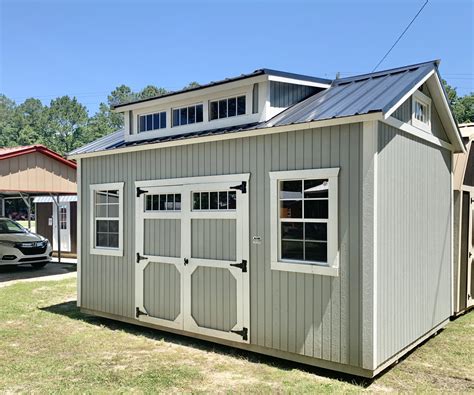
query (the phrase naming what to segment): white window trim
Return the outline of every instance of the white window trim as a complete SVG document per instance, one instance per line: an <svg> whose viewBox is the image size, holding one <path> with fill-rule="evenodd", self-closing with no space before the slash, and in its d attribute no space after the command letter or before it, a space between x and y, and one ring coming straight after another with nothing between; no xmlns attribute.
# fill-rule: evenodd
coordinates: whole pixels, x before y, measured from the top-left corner
<svg viewBox="0 0 474 395"><path fill-rule="evenodd" d="M93 184L90 185L90 254L97 255L123 256L123 190L124 182L119 183ZM96 191L100 191L103 190L119 190L119 247L117 248L95 247L95 210L94 195Z"/></svg>
<svg viewBox="0 0 474 395"><path fill-rule="evenodd" d="M326 168L324 169L317 169L286 171L270 172L270 211L271 231L270 235L271 255L271 269L275 270L306 273L322 275L335 276L339 276L338 217L338 180L339 168ZM328 252L327 250L328 261L326 265L311 263L299 263L280 260L279 236L280 232L279 221L279 201L278 182L288 180L304 180L306 179L328 179L329 185L328 213L327 244Z"/></svg>
<svg viewBox="0 0 474 395"><path fill-rule="evenodd" d="M137 114L137 118L136 123L137 129L136 127L137 134L139 134L151 132L155 132L161 130L166 129L168 124L168 117L167 110L161 110L163 111L158 111L142 113L143 114ZM149 115L152 115L159 114L160 120L160 126L161 124L161 113L165 113L166 120L165 121L165 127L163 128L154 129L142 131L140 131L140 117L145 117Z"/></svg>
<svg viewBox="0 0 474 395"><path fill-rule="evenodd" d="M431 132L431 99L420 91L416 90L413 94L412 101L412 125L422 130L427 132ZM415 111L416 101L427 107L427 115L428 123L420 122L415 116Z"/></svg>
<svg viewBox="0 0 474 395"><path fill-rule="evenodd" d="M208 122L212 122L217 121L224 119L231 119L242 116L249 115L247 110L247 105L249 101L248 96L248 92L245 93L239 94L238 94L217 99L209 99L208 104L208 118L209 118ZM213 119L211 119L211 110L210 112L211 103L216 102L218 103L218 116L219 114L219 101L226 100L227 102L227 110L228 108L228 102L230 99L234 99L235 98L236 100L236 115L230 117L228 116L221 118L220 117ZM243 114L237 114L238 104L237 100L240 96L245 98L245 113Z"/></svg>
<svg viewBox="0 0 474 395"><path fill-rule="evenodd" d="M196 103L182 106L178 107L171 107L171 111L170 109L171 115L170 124L172 128L174 128L191 125L199 124L204 122L204 102L198 102ZM173 114L174 110L176 110L180 111L185 108L187 109L187 114L189 114L189 108L194 106L195 110L195 115L196 113L196 109L198 105L202 105L203 109L203 120L198 122L196 121L193 123L188 123L183 125L181 124L177 125L173 125ZM180 121L181 119L181 115L179 115Z"/></svg>

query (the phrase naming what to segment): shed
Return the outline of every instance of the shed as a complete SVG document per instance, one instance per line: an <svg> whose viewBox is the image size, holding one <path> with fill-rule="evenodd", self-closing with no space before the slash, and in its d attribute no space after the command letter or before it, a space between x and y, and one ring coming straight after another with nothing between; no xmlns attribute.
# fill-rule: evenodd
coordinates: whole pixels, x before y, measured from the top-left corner
<svg viewBox="0 0 474 395"><path fill-rule="evenodd" d="M452 174L453 154L465 152L463 141L449 107L438 70L438 61L432 61L333 81L267 69L159 97L117 106L114 111L124 114L125 128L70 153L78 161L79 227L78 306L87 313L206 340L290 360L372 378L432 334L444 327L453 313L453 209Z"/></svg>
<svg viewBox="0 0 474 395"><path fill-rule="evenodd" d="M474 221L474 148L472 144L474 137L474 123L467 123L460 125L461 133L466 146L466 153L456 154L454 158L454 175L453 179L454 197L454 279L453 289L454 295L455 313L459 314L474 306L474 272L473 268L474 236L473 229Z"/></svg>
<svg viewBox="0 0 474 395"><path fill-rule="evenodd" d="M66 200L70 200L72 196L77 200L76 169L76 163L66 158L40 144L36 145L0 148L0 216L5 216L5 199L23 199L28 209L28 220L30 221L33 199L46 195L37 201L36 220L40 226L36 228L36 232L48 238L52 243L54 251L72 252L75 231L76 214ZM49 200L49 204L40 204L44 199ZM59 202L58 197L61 195L65 195Z"/></svg>

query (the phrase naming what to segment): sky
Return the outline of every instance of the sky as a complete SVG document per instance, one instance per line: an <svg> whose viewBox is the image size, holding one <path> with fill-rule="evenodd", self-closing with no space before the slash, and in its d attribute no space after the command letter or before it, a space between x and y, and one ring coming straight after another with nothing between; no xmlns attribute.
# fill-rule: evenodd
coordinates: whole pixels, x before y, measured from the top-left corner
<svg viewBox="0 0 474 395"><path fill-rule="evenodd" d="M370 72L389 49L426 0L363 0L359 1L261 0L152 1L148 0L0 0L0 92L19 103L30 97L40 98L46 105L56 97L64 95L76 96L89 110L91 116L115 87L124 83L137 91L150 84L176 91L192 81L205 83L250 72L263 67L333 79L338 71L343 76ZM381 65L380 70L441 58L440 73L462 96L474 90L474 0L430 0L427 5L407 32Z"/></svg>

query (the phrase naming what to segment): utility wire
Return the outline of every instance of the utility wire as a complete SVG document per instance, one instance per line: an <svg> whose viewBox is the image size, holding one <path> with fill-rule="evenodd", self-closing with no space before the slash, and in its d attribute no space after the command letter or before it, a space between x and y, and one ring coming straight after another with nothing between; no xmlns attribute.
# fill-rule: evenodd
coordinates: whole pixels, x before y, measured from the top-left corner
<svg viewBox="0 0 474 395"><path fill-rule="evenodd" d="M372 71L373 72L375 71L386 58L410 27L428 3L429 0L426 0L425 2L407 26L394 43L391 47L383 57L374 68Z"/></svg>

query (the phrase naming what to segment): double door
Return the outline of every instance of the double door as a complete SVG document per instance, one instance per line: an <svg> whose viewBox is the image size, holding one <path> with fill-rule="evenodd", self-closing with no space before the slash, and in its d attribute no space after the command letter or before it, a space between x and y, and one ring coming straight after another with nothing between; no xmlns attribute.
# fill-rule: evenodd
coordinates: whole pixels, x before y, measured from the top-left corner
<svg viewBox="0 0 474 395"><path fill-rule="evenodd" d="M249 342L249 273L248 174L136 182L136 261L135 284L136 316L139 320L163 326L240 342Z"/></svg>

